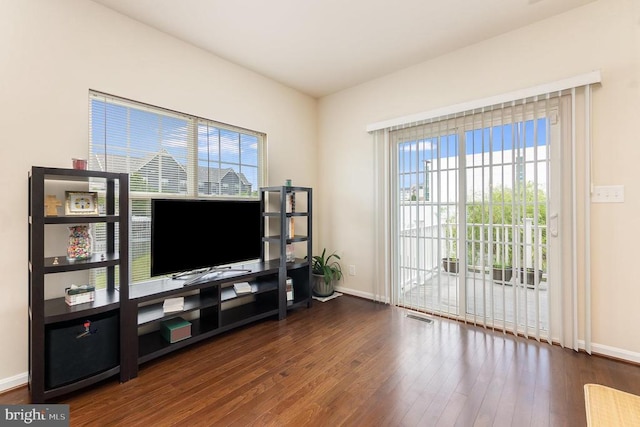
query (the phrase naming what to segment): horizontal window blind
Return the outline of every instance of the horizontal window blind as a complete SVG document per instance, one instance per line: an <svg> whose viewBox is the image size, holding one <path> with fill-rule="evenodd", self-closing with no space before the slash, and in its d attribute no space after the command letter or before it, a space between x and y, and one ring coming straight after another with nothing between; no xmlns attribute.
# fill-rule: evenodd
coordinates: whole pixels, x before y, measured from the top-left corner
<svg viewBox="0 0 640 427"><path fill-rule="evenodd" d="M150 199L159 197L182 198L209 198L213 197L257 199L265 176L263 157L264 134L254 131L94 91L89 92L89 168L95 170L129 173L130 179L131 232L130 234L131 281L135 283L149 278L150 254ZM102 241L100 228L94 230L96 242Z"/></svg>

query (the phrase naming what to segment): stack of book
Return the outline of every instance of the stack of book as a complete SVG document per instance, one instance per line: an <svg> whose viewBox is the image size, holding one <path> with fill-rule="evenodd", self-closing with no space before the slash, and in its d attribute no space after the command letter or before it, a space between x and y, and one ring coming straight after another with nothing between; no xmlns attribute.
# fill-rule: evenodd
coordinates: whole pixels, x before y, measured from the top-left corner
<svg viewBox="0 0 640 427"><path fill-rule="evenodd" d="M287 213L291 213L295 212L295 193L287 193L286 198L286 211Z"/></svg>
<svg viewBox="0 0 640 427"><path fill-rule="evenodd" d="M161 327L160 331L162 336L166 341L170 343L174 343L191 337L191 322L186 320L181 317L177 317L161 322Z"/></svg>
<svg viewBox="0 0 640 427"><path fill-rule="evenodd" d="M286 213L295 213L295 193L287 193L286 198ZM295 222L293 217L288 218L287 226L288 230L287 229L287 234L289 238L294 238L295 234L294 226Z"/></svg>
<svg viewBox="0 0 640 427"><path fill-rule="evenodd" d="M165 299L163 305L163 309L164 313L180 312L184 310L184 297L177 297L175 298L169 298Z"/></svg>
<svg viewBox="0 0 640 427"><path fill-rule="evenodd" d="M293 301L294 299L293 281L292 278L288 277L286 279L286 289L287 301Z"/></svg>
<svg viewBox="0 0 640 427"><path fill-rule="evenodd" d="M247 282L237 282L239 283L234 283L234 289L237 295L246 294L252 293L252 289L250 284Z"/></svg>
<svg viewBox="0 0 640 427"><path fill-rule="evenodd" d="M91 302L95 301L95 287L92 285L83 285L81 286L71 285L71 287L65 289L65 301L67 305L71 306L84 303Z"/></svg>

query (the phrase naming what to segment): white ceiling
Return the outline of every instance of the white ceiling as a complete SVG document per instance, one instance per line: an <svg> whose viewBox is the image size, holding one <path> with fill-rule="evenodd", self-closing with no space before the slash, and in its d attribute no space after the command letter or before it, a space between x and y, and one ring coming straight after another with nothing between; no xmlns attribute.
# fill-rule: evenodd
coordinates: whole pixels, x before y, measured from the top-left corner
<svg viewBox="0 0 640 427"><path fill-rule="evenodd" d="M315 97L321 97L407 67L586 4L595 0L267 0L92 0L225 59Z"/></svg>

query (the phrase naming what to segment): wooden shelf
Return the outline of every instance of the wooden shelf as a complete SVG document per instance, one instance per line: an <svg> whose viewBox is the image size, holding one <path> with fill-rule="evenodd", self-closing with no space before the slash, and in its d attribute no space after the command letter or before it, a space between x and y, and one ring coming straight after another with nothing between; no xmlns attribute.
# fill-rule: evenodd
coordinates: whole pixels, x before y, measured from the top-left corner
<svg viewBox="0 0 640 427"><path fill-rule="evenodd" d="M129 291L130 299L134 300L138 303L150 300L168 297L174 295L204 288L209 287L213 284L229 283L245 281L249 281L254 278L270 274L277 274L279 265L277 261L268 261L246 264L236 267L249 270L249 272L228 271L222 270L220 274L208 277L204 277L199 281L191 285L185 286L186 279L173 279L169 277L154 279L141 283L130 286Z"/></svg>
<svg viewBox="0 0 640 427"><path fill-rule="evenodd" d="M44 216L44 224L65 224L88 223L115 223L119 221L119 215L105 215L101 216Z"/></svg>
<svg viewBox="0 0 640 427"><path fill-rule="evenodd" d="M285 193L300 192L308 192L311 190L309 187L295 186L271 186L269 187L263 187L262 186L261 191L266 192L279 192L284 191Z"/></svg>
<svg viewBox="0 0 640 427"><path fill-rule="evenodd" d="M153 322L178 317L184 314L195 310L199 310L216 306L218 303L218 298L210 295L197 294L199 295L190 295L184 297L184 310L177 312L165 313L163 309L163 301L156 304L138 307L137 325L140 326Z"/></svg>
<svg viewBox="0 0 640 427"><path fill-rule="evenodd" d="M274 303L261 303L247 304L221 311L221 327L226 330L254 322L261 319L279 314L279 309L277 301L272 302Z"/></svg>
<svg viewBox="0 0 640 427"><path fill-rule="evenodd" d="M72 169L62 168L38 167L34 167L30 173L30 177L34 175L34 170L37 170L37 173L42 175L44 179L53 181L57 180L66 181L87 181L91 179L99 178L109 180L119 180L122 174L118 173L89 170Z"/></svg>
<svg viewBox="0 0 640 427"><path fill-rule="evenodd" d="M271 280L261 280L256 282L250 283L251 287L251 293L237 294L232 286L223 288L221 290L221 301L224 302L229 301L234 299L276 290L278 289L278 281L276 276Z"/></svg>
<svg viewBox="0 0 640 427"><path fill-rule="evenodd" d="M151 360L213 336L221 332L218 327L217 319L213 316L190 320L191 324L191 337L174 343L167 342L161 335L160 331L156 331L145 334L138 337L138 363L142 363Z"/></svg>
<svg viewBox="0 0 640 427"><path fill-rule="evenodd" d="M297 308L306 307L307 303L307 298L295 299L295 297L293 301L287 301L287 308L289 309L293 309Z"/></svg>
<svg viewBox="0 0 640 427"><path fill-rule="evenodd" d="M287 270L292 270L307 267L310 265L309 261L305 259L297 259L293 262L287 262L286 265L287 266Z"/></svg>
<svg viewBox="0 0 640 427"><path fill-rule="evenodd" d="M87 316L101 313L119 308L119 294L118 290L99 289L95 291L95 300L91 302L79 304L72 306L67 305L64 297L46 300L44 302L44 323L48 324L76 319Z"/></svg>
<svg viewBox="0 0 640 427"><path fill-rule="evenodd" d="M291 217L305 217L309 215L307 212L288 212L284 214L286 215L284 216ZM280 212L266 212L262 213L263 217L279 217L283 214Z"/></svg>
<svg viewBox="0 0 640 427"><path fill-rule="evenodd" d="M270 235L272 236L267 236L263 237L263 241L269 241L274 242L285 241L289 243L298 242L303 242L308 240L309 238L308 236L300 235L296 235L290 238L287 238L283 239L283 236L279 235Z"/></svg>
<svg viewBox="0 0 640 427"><path fill-rule="evenodd" d="M71 261L67 259L65 255L54 257L48 257L44 258L44 273L54 273L76 271L113 266L118 265L120 261L118 254L110 253L106 253L104 254L93 254L89 259ZM30 264L32 268L34 267Z"/></svg>

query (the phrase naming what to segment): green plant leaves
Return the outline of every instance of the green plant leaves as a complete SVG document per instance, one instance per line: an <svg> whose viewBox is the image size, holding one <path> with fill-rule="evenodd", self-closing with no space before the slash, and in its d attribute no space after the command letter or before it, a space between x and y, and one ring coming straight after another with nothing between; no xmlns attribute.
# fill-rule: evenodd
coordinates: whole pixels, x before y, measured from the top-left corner
<svg viewBox="0 0 640 427"><path fill-rule="evenodd" d="M326 248L323 250L321 255L316 255L312 257L312 273L318 275L322 275L326 284L328 284L332 281L336 281L342 279L342 272L340 263L336 261L341 259L339 255L334 252L327 256L326 255Z"/></svg>

